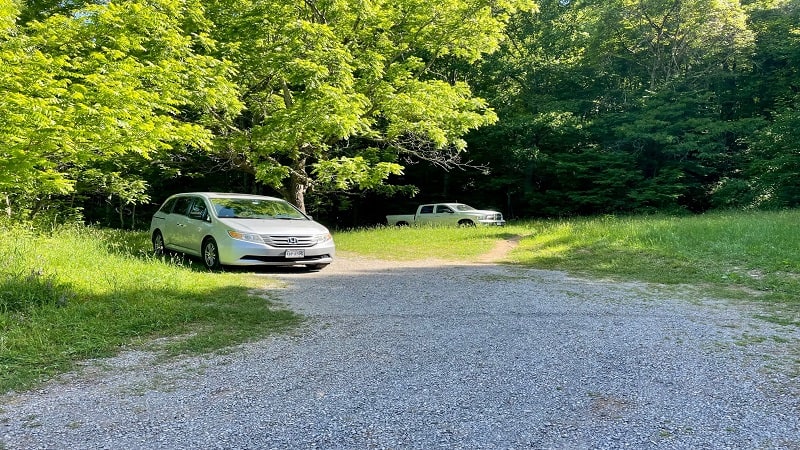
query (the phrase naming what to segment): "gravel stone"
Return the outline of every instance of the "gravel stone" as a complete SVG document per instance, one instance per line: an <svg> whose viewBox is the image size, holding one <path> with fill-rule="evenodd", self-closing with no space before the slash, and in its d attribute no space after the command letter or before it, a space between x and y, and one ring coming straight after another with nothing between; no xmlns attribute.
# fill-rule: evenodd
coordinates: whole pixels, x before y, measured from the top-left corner
<svg viewBox="0 0 800 450"><path fill-rule="evenodd" d="M273 449L296 448L345 449L523 449L743 449L800 449L800 390L797 377L800 358L800 329L757 319L758 305L699 298L641 283L619 283L574 278L563 273L489 264L457 264L440 261L397 263L344 255L327 269L313 274L294 270L260 271L265 276L282 278L287 286L275 291L284 305L310 318L299 330L236 347L225 353L163 362L150 352L134 351L88 364L84 370L59 378L37 390L0 396L0 449Z"/></svg>

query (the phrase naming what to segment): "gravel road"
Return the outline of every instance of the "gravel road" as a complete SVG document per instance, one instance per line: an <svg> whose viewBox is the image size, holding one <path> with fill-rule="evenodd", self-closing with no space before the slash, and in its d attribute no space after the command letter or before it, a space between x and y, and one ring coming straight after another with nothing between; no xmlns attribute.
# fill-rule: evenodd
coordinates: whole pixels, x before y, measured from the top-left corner
<svg viewBox="0 0 800 450"><path fill-rule="evenodd" d="M305 326L292 333L237 347L224 354L161 363L148 352L131 352L95 364L34 391L0 396L0 449L259 449L263 448L382 449L666 448L775 448L800 449L800 392L797 369L800 364L800 330L757 320L753 306L696 298L643 284L626 284L572 278L562 273L488 264L457 265L444 262L391 263L345 256L320 273L281 271L264 275L281 277L287 286L275 292L284 304L310 318Z"/></svg>

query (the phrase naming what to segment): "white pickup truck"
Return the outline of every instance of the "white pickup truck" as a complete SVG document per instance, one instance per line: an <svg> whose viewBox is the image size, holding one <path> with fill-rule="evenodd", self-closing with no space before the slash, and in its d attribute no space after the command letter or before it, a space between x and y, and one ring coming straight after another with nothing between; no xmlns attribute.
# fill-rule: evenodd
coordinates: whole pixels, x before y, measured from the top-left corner
<svg viewBox="0 0 800 450"><path fill-rule="evenodd" d="M478 224L500 226L505 224L502 214L496 211L484 210L477 210L465 204L457 203L439 203L435 204L424 204L419 206L415 214L403 215L386 215L387 223L391 226L428 225L446 225L473 226Z"/></svg>

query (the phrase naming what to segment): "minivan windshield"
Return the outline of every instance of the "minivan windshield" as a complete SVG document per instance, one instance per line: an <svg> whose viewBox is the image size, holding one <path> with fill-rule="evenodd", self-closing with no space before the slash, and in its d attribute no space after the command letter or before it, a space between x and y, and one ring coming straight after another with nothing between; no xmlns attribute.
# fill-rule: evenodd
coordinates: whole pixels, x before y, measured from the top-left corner
<svg viewBox="0 0 800 450"><path fill-rule="evenodd" d="M283 200L263 198L212 198L211 202L218 218L257 219L307 220L307 217L289 203Z"/></svg>

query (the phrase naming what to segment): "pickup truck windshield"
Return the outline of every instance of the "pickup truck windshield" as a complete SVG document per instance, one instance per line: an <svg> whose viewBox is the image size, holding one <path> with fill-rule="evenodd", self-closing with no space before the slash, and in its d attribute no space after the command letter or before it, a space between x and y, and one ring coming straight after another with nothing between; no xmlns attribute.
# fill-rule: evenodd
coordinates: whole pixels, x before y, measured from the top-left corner
<svg viewBox="0 0 800 450"><path fill-rule="evenodd" d="M456 205L452 205L459 211L472 211L476 209L466 204L454 204Z"/></svg>

